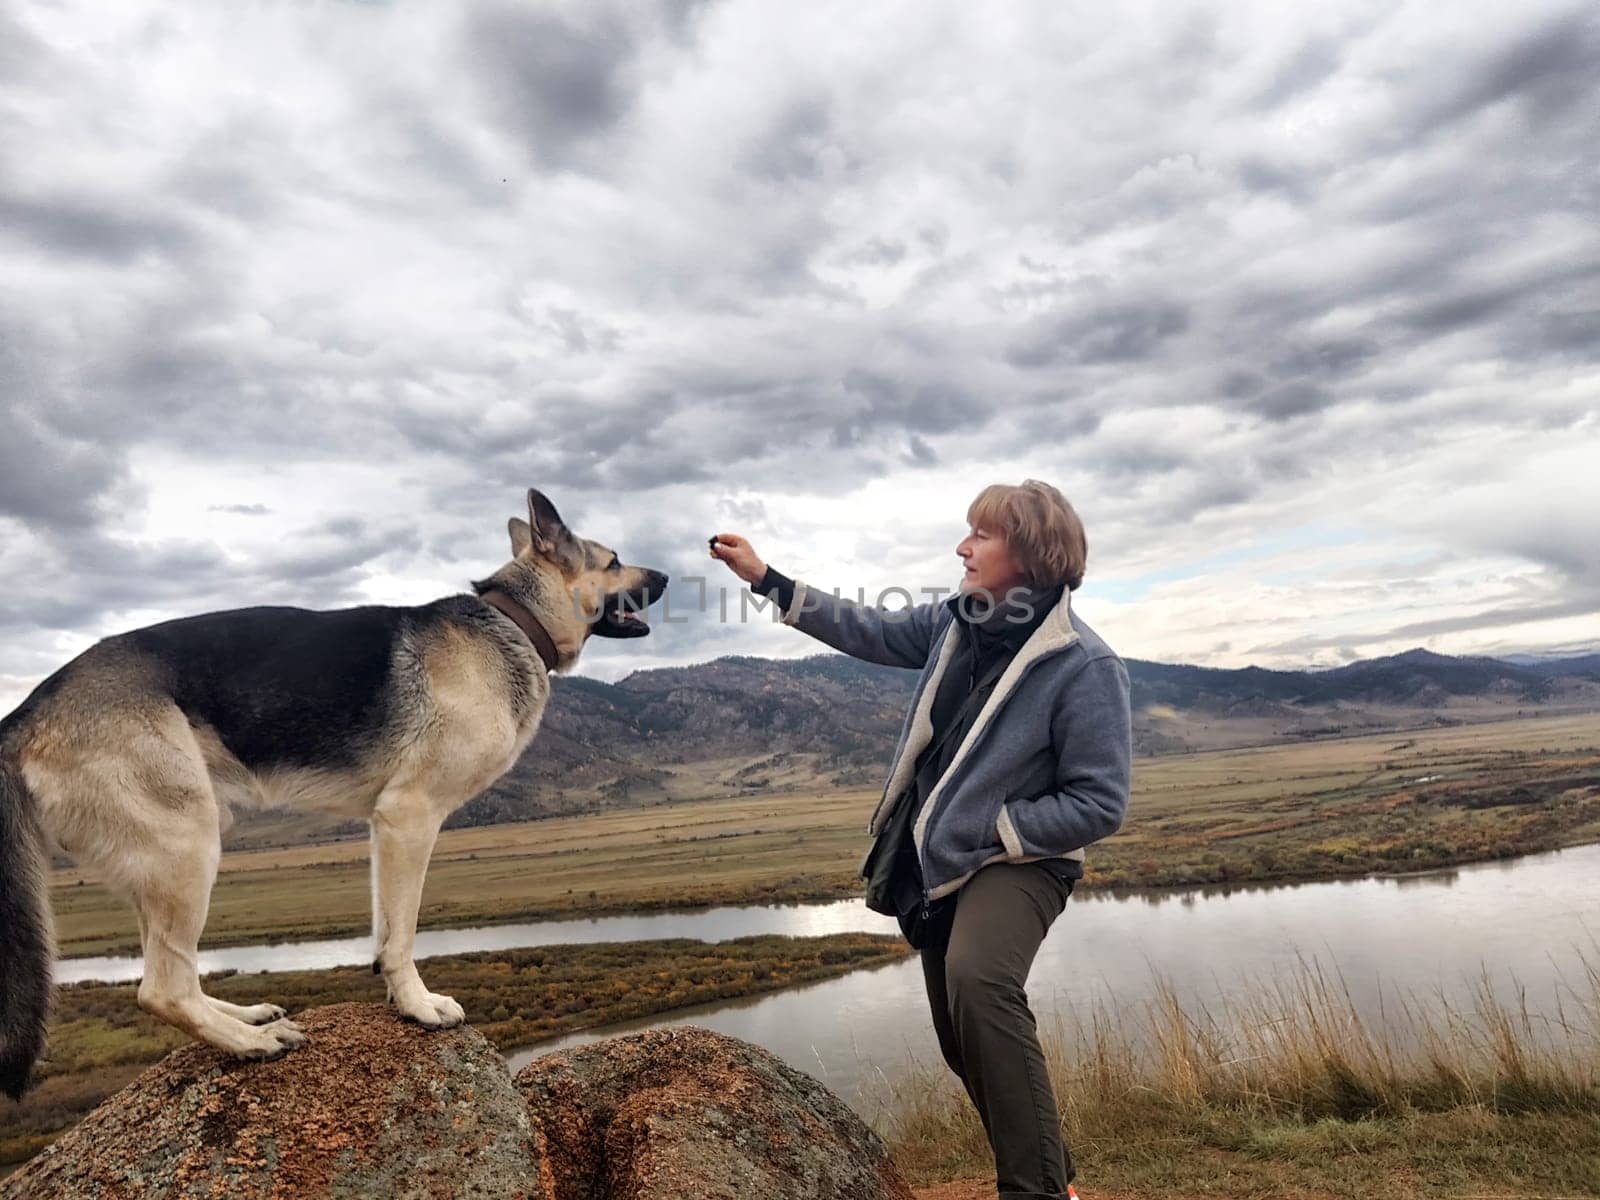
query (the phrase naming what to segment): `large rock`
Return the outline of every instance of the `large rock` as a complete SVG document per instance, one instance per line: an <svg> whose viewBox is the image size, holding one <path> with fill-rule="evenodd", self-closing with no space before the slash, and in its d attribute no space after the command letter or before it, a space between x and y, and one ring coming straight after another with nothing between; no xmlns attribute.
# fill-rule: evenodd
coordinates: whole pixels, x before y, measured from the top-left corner
<svg viewBox="0 0 1600 1200"><path fill-rule="evenodd" d="M626 1036L539 1058L525 1067L516 1080L533 1118L542 1161L540 1200L914 1200L881 1141L846 1105L814 1079L791 1068L761 1048L699 1028L681 1027Z"/></svg>
<svg viewBox="0 0 1600 1200"><path fill-rule="evenodd" d="M480 1034L468 1028L428 1033L381 1005L346 1004L304 1011L295 1018L311 1037L309 1044L272 1063L244 1063L197 1044L176 1051L105 1103L0 1187L4 1200L122 1200L206 1198L296 1200L302 1197L491 1198L531 1197L540 1173L529 1118L502 1058Z"/></svg>

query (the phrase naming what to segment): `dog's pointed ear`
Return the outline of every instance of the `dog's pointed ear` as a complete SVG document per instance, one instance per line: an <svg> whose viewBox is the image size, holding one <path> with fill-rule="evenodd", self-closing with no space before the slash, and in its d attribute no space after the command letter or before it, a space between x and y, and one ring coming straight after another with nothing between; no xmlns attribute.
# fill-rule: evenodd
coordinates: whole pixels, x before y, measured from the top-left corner
<svg viewBox="0 0 1600 1200"><path fill-rule="evenodd" d="M513 557L523 557L530 549L533 542L533 532L528 523L516 517L509 519L508 530L511 540Z"/></svg>
<svg viewBox="0 0 1600 1200"><path fill-rule="evenodd" d="M540 553L550 553L566 532L566 527L552 502L540 491L530 488L527 495L529 509L532 543Z"/></svg>

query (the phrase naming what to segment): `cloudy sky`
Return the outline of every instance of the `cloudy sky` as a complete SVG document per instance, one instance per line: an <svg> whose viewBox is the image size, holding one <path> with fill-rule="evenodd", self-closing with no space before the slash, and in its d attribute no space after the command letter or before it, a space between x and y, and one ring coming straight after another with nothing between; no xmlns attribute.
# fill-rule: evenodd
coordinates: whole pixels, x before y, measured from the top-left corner
<svg viewBox="0 0 1600 1200"><path fill-rule="evenodd" d="M257 603L420 603L498 566L525 487L544 488L577 530L674 575L732 579L703 553L707 533L743 531L771 563L828 588L952 586L967 501L987 481L1047 478L1073 498L1090 532L1090 571L1075 608L1126 656L1231 666L1331 664L1420 645L1455 654L1600 646L1600 6L1572 3L877 3L306 3L114 6L23 0L0 10L0 709L97 636L170 616ZM688 580L651 640L594 646L582 668L601 677L726 653L801 654L817 648L790 629L718 621Z"/></svg>

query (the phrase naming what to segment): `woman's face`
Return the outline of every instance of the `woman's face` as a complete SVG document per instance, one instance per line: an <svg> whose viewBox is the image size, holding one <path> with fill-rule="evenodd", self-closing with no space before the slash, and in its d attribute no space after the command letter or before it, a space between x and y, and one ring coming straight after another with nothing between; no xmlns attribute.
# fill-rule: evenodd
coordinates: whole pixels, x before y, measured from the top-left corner
<svg viewBox="0 0 1600 1200"><path fill-rule="evenodd" d="M1004 533L975 525L955 549L965 568L960 586L962 593L984 590L999 600L1013 587L1022 585L1025 581L1024 572L1012 555Z"/></svg>

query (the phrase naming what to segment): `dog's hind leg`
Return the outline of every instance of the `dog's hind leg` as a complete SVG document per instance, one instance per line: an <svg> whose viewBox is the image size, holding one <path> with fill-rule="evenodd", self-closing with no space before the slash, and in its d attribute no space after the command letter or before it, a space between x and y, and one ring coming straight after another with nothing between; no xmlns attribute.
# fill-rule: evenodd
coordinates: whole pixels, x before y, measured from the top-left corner
<svg viewBox="0 0 1600 1200"><path fill-rule="evenodd" d="M391 1002L406 1016L429 1028L447 1028L461 1024L465 1018L461 1005L448 996L431 993L424 987L413 961L416 924L426 870L442 822L426 798L407 791L386 791L379 799L371 817L372 835L375 949L374 967L384 975Z"/></svg>
<svg viewBox="0 0 1600 1200"><path fill-rule="evenodd" d="M121 883L131 892L138 910L145 969L138 993L140 1007L201 1041L243 1058L273 1058L305 1042L305 1035L274 1006L242 1007L205 996L197 972L198 944L207 918L210 896L220 860L221 814L201 749L186 719L174 708L158 714L124 751L132 770L123 770L121 849L115 856Z"/></svg>
<svg viewBox="0 0 1600 1200"><path fill-rule="evenodd" d="M219 1013L253 1026L265 1025L286 1018L286 1010L277 1005L266 1003L251 1005L239 1005L205 994L205 1001Z"/></svg>
<svg viewBox="0 0 1600 1200"><path fill-rule="evenodd" d="M283 1020L256 1028L210 1002L202 991L197 970L197 950L220 857L220 811L200 744L185 715L136 671L125 668L116 683L79 699L59 716L55 737L37 737L27 749L24 764L36 786L47 828L62 847L114 889L130 896L138 912L144 958L138 1001L145 1010L197 1039L244 1058L274 1057L306 1040L299 1030Z"/></svg>
<svg viewBox="0 0 1600 1200"><path fill-rule="evenodd" d="M275 1058L307 1041L305 1035L274 1006L237 1006L208 997L202 991L197 969L197 948L208 910L210 891L215 878L220 849L216 841L208 839L202 844L187 840L136 887L135 900L139 907L144 938L144 974L137 997L141 1008L204 1042L242 1058L259 1059Z"/></svg>
<svg viewBox="0 0 1600 1200"><path fill-rule="evenodd" d="M285 1018L286 1010L274 1004L239 1005L204 994L205 1001L220 1013L249 1025L261 1025ZM146 952L146 925L142 910L136 908L142 954Z"/></svg>

